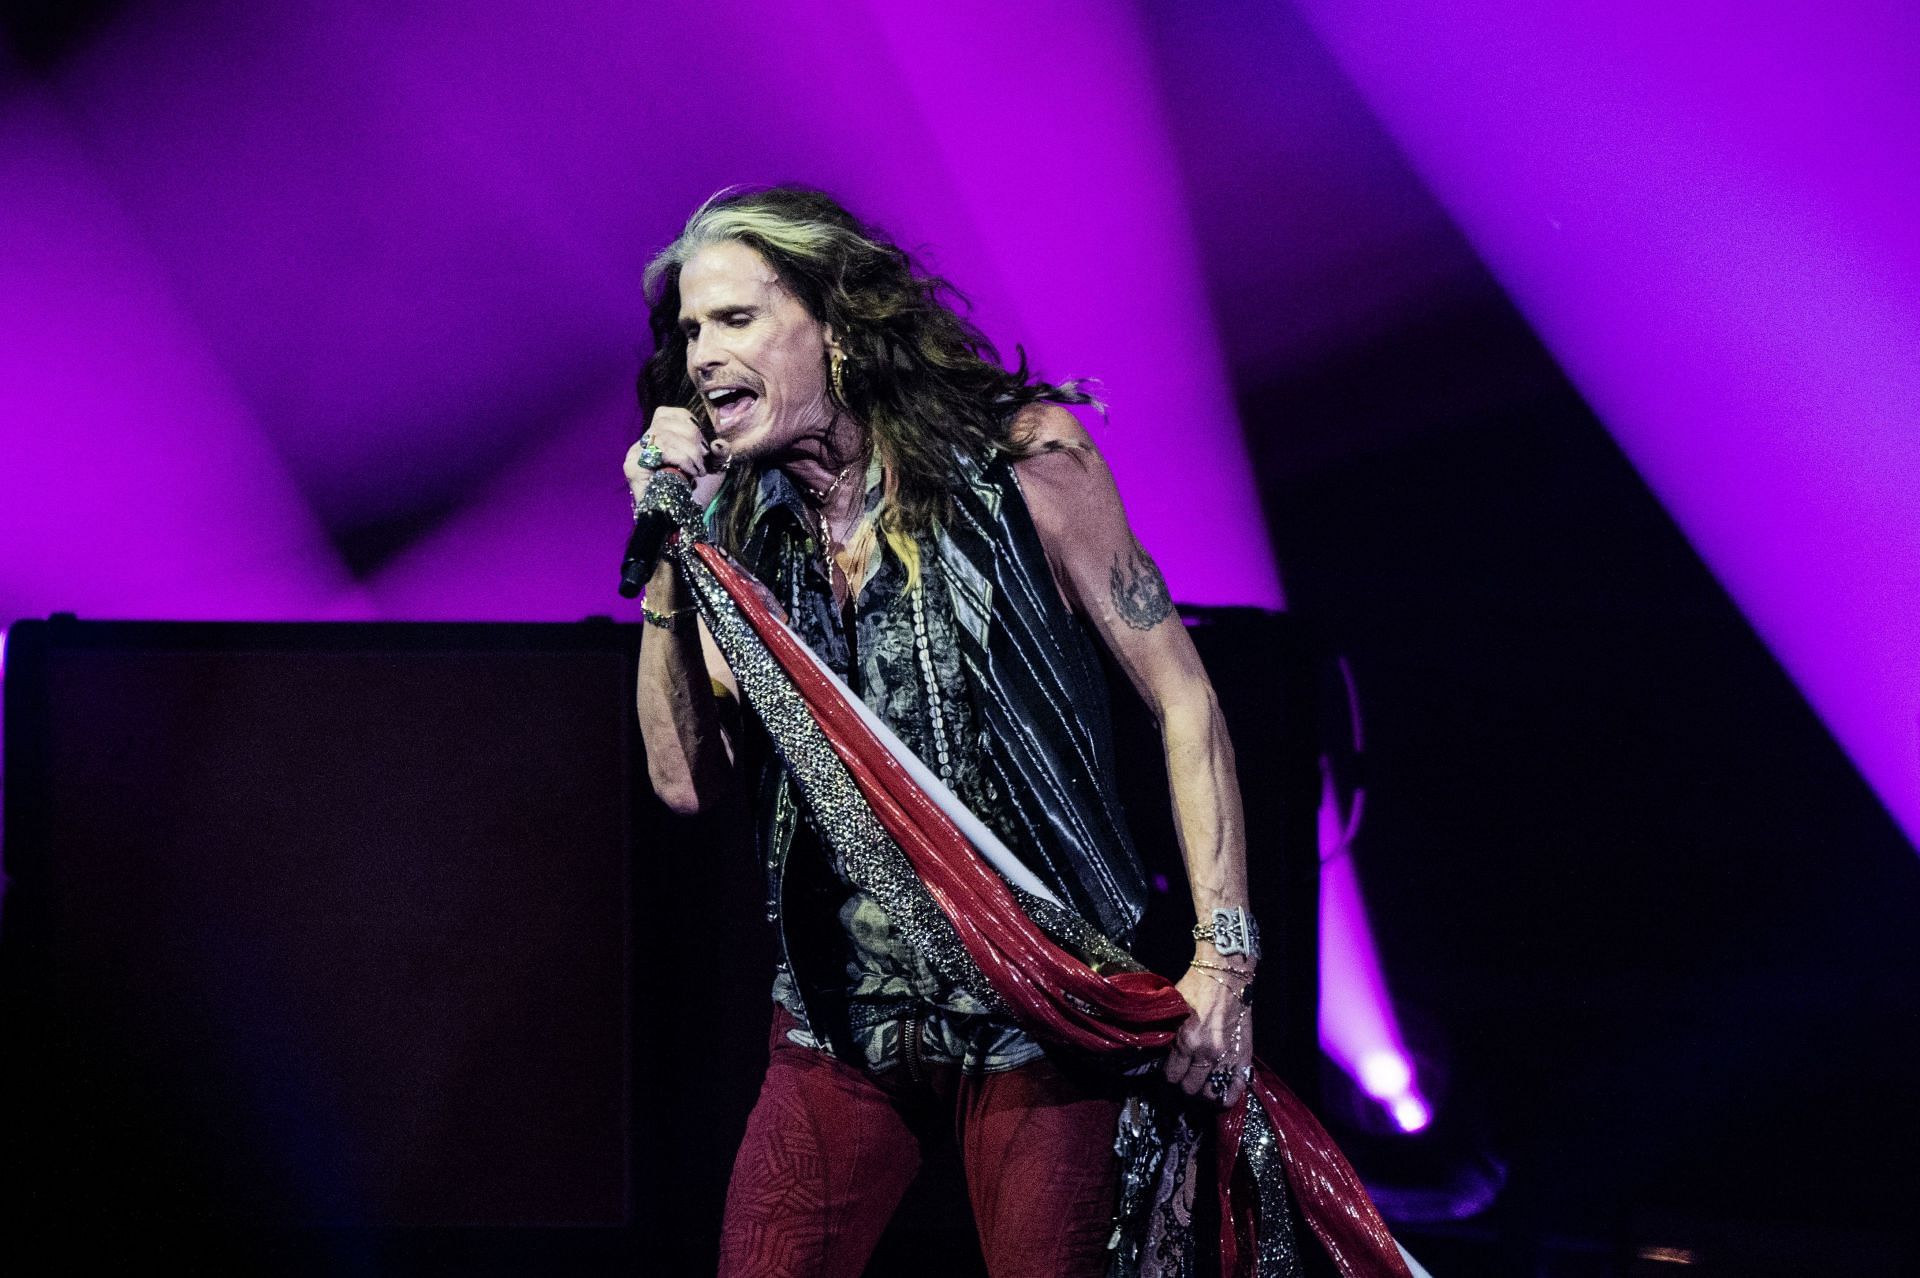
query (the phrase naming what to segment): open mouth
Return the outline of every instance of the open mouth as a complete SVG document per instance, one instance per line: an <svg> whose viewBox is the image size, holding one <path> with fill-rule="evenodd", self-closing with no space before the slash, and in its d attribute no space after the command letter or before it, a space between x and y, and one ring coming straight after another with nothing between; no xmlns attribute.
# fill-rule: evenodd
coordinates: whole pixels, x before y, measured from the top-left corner
<svg viewBox="0 0 1920 1278"><path fill-rule="evenodd" d="M756 393L746 387L733 386L710 389L704 393L706 401L718 432L725 433L739 426L747 417L758 398Z"/></svg>

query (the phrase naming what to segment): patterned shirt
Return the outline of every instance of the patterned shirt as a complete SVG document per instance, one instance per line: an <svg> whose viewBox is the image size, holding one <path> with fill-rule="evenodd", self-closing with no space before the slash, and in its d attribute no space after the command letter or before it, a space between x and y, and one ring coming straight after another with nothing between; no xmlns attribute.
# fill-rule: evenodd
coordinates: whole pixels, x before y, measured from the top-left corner
<svg viewBox="0 0 1920 1278"><path fill-rule="evenodd" d="M1003 839L1015 845L1017 838L994 786L979 764L985 741L961 661L950 600L930 538L921 538L917 579L883 539L852 589L851 627L837 606L797 491L781 472L771 469L762 476L757 497L764 518L775 505L789 508L793 521L781 544L776 580L769 581L799 635L950 789ZM847 893L836 911L849 1024L855 1047L870 1070L885 1071L901 1063L903 1026L913 1025L918 1037L918 1060L980 1073L1017 1067L1042 1055L1041 1046L1009 1021L992 1017L969 991L944 980L894 928L883 907L833 867ZM805 1012L784 962L775 979L774 998L806 1026ZM866 516L871 519L881 499L881 472L876 462L867 473ZM807 1046L822 1045L803 1027L790 1035Z"/></svg>

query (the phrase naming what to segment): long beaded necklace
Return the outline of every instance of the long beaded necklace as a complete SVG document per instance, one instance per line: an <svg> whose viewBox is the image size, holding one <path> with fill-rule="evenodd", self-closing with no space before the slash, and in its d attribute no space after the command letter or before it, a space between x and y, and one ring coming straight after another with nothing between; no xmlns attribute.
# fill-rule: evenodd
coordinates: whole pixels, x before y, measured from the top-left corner
<svg viewBox="0 0 1920 1278"><path fill-rule="evenodd" d="M941 700L941 690L932 659L922 583L916 581L910 589L916 654L925 689L935 752L934 764L943 782L953 785L953 756ZM824 491L808 488L809 493L819 505L818 515L830 589L838 562L834 552L836 543L831 531L829 512L834 495L858 462L848 464ZM854 584L842 568L841 575L847 586L850 606ZM796 577L792 588L797 610L798 582Z"/></svg>

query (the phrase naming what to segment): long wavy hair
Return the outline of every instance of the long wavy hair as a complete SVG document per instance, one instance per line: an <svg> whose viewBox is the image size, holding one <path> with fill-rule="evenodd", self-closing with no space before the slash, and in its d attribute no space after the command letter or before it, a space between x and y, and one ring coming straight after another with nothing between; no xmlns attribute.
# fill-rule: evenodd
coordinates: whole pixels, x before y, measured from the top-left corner
<svg viewBox="0 0 1920 1278"><path fill-rule="evenodd" d="M875 516L851 537L847 556L862 562L882 537L918 578L917 538L949 519L964 459L983 464L997 455L1025 456L1030 445L1015 436L1014 419L1020 409L1038 402L1099 405L1079 381L1044 383L1030 374L1023 348L1016 368L1008 369L985 334L959 312L967 301L948 281L923 271L908 253L824 192L796 185L722 191L695 211L678 237L649 263L644 277L654 349L638 377L638 397L648 418L658 406L686 407L699 416L707 411L687 372L685 337L679 326L681 268L704 246L737 240L759 252L813 317L832 327L845 358L838 392L827 382L838 407L862 425L883 472L883 494ZM734 474L724 489L718 530L722 543L737 549L751 474Z"/></svg>

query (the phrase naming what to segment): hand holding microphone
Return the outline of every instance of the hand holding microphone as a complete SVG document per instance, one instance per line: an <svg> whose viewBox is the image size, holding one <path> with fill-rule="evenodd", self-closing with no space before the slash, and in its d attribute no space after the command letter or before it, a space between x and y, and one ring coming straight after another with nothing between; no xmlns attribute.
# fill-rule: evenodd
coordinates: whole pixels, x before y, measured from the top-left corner
<svg viewBox="0 0 1920 1278"><path fill-rule="evenodd" d="M655 471L665 468L678 470L694 484L725 469L726 462L725 443L716 442L710 446L702 429L690 410L674 407L656 409L645 434L627 450L623 471L637 500L643 494Z"/></svg>
<svg viewBox="0 0 1920 1278"><path fill-rule="evenodd" d="M647 431L627 452L623 469L635 503L635 523L622 567L620 593L628 599L638 595L655 570L663 546L677 524L672 512L692 503L695 509L714 493L728 460L724 442L708 443L693 414L687 409L666 407L656 410Z"/></svg>

